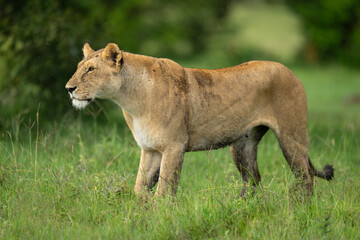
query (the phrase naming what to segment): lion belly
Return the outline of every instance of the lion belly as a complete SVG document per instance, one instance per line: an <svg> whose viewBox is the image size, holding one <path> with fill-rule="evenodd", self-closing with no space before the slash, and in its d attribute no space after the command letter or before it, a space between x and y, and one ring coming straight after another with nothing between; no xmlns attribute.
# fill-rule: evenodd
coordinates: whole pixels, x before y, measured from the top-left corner
<svg viewBox="0 0 360 240"><path fill-rule="evenodd" d="M231 136L218 136L218 139L211 139L204 137L200 137L190 142L190 144L187 149L187 151L195 151L212 150L222 148L230 145L235 142L243 136L244 134L239 133Z"/></svg>
<svg viewBox="0 0 360 240"><path fill-rule="evenodd" d="M237 119L230 119L227 121L219 121L213 120L207 124L199 125L195 125L190 132L189 140L188 151L196 151L216 149L225 147L235 142L245 135L253 126L250 122L246 121L246 122L237 121Z"/></svg>

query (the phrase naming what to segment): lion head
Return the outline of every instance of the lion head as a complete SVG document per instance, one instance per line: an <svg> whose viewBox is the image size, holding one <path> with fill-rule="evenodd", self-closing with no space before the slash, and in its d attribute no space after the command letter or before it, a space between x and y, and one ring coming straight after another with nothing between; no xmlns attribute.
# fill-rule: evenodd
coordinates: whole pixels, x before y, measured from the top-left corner
<svg viewBox="0 0 360 240"><path fill-rule="evenodd" d="M122 52L116 44L110 43L103 49L95 51L86 43L83 48L83 52L84 56L83 60L79 63L76 71L69 81L67 83L65 87L68 91L74 107L78 109L83 109L92 101L96 98L110 98L117 93L121 84L121 78L117 77L122 63Z"/></svg>

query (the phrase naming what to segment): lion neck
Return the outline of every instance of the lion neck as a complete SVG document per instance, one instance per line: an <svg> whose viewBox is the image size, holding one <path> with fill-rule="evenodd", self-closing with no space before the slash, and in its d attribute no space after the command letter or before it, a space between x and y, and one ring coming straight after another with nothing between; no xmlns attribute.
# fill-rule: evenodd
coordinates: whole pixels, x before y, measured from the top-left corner
<svg viewBox="0 0 360 240"><path fill-rule="evenodd" d="M154 63L154 58L145 56L123 52L123 64L118 74L119 82L121 82L121 86L120 89L116 95L111 98L116 104L129 113L134 117L142 115L146 110L144 106L147 106L146 102L147 96L151 87L151 83L148 72L149 66Z"/></svg>

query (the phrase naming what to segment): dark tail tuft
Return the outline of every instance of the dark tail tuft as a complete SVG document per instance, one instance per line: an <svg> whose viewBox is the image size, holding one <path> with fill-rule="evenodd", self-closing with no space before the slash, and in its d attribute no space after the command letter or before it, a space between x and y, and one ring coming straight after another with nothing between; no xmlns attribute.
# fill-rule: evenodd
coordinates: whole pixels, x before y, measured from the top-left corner
<svg viewBox="0 0 360 240"><path fill-rule="evenodd" d="M315 170L315 176L322 178L323 178L329 181L333 179L334 175L334 167L333 169L332 165L326 165L323 170L324 171L319 171Z"/></svg>
<svg viewBox="0 0 360 240"><path fill-rule="evenodd" d="M315 176L325 179L329 181L333 179L334 177L334 169L332 165L326 165L323 170L324 171L320 171L316 170L312 163L310 159L310 157L308 157L308 159L310 167L315 174Z"/></svg>

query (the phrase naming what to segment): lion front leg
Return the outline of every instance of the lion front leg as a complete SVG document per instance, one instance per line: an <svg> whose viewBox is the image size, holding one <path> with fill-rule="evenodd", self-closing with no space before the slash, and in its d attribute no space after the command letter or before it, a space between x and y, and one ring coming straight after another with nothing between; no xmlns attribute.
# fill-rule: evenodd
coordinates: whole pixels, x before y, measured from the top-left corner
<svg viewBox="0 0 360 240"><path fill-rule="evenodd" d="M185 151L183 146L172 146L171 148L164 151L162 158L160 172L159 181L155 195L156 196L163 196L167 194L175 195L177 190L178 183L179 183L183 160Z"/></svg>
<svg viewBox="0 0 360 240"><path fill-rule="evenodd" d="M155 185L158 181L161 161L162 154L160 152L156 151L150 151L142 149L141 156L136 182L134 189L135 193L138 194L142 192L146 192L151 190Z"/></svg>

